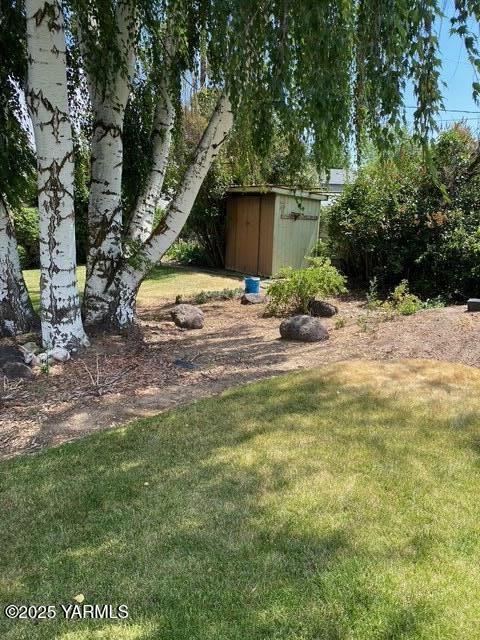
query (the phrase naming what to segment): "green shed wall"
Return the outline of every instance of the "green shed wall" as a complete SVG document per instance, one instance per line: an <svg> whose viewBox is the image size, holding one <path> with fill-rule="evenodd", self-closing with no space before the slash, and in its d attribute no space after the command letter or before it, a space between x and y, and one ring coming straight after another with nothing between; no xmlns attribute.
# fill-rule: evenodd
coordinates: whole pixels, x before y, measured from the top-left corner
<svg viewBox="0 0 480 640"><path fill-rule="evenodd" d="M296 198L292 196L276 194L275 203L275 220L273 238L272 275L277 273L279 269L285 266L290 266L294 268L299 268L307 266L305 258L315 246L318 236L321 213L321 201L307 198ZM293 216L299 214L296 220Z"/></svg>

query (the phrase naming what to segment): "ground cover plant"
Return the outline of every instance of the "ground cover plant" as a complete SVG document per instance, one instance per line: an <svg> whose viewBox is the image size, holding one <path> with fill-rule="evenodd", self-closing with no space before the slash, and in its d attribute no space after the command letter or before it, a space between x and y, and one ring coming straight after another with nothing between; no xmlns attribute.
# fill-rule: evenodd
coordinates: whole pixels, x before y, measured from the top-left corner
<svg viewBox="0 0 480 640"><path fill-rule="evenodd" d="M220 291L201 291L193 296L192 301L195 304L204 304L212 300L228 300L233 299L240 296L243 292L244 288L239 287L235 288L226 288Z"/></svg>
<svg viewBox="0 0 480 640"><path fill-rule="evenodd" d="M367 308L370 310L377 310L385 312L388 315L413 315L419 311L427 309L441 308L446 305L440 297L423 301L416 295L411 292L408 280L404 279L393 289L386 299L382 300L379 296L376 277L371 280L369 289L367 293Z"/></svg>
<svg viewBox="0 0 480 640"><path fill-rule="evenodd" d="M317 297L325 297L346 293L345 279L331 263L330 259L325 257L308 257L308 267L304 269L295 269L288 267L281 269L275 277L275 281L268 287L268 298L267 313L278 314L291 312L308 314L311 301Z"/></svg>
<svg viewBox="0 0 480 640"><path fill-rule="evenodd" d="M86 603L127 603L131 617L126 621L41 621L37 624L0 618L0 635L6 640L104 640L281 638L285 640L378 640L387 638L472 640L477 635L480 595L478 523L480 372L467 367L431 361L405 361L398 363L351 362L240 387L184 408L41 453L0 463L0 566L0 601L67 603L82 593Z"/></svg>
<svg viewBox="0 0 480 640"><path fill-rule="evenodd" d="M366 303L365 307L366 311L357 318L356 322L362 332L371 333L375 332L381 322L392 320L399 316L407 316L414 315L422 310L443 308L445 305L444 301L439 297L423 301L417 296L410 291L408 280L403 280L392 290L388 296L384 299L379 295L376 276L370 282L369 288L366 294Z"/></svg>

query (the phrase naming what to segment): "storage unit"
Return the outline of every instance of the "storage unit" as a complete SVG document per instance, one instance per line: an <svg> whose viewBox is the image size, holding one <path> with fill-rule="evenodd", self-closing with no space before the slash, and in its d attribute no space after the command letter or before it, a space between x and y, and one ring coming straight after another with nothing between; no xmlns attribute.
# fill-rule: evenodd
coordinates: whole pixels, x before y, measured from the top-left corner
<svg viewBox="0 0 480 640"><path fill-rule="evenodd" d="M270 186L251 186L247 187L233 187L228 190L227 201L226 248L225 268L253 275L272 276L282 267L287 266L298 268L306 266L305 258L312 250L319 236L324 235L325 230L321 228L321 202L329 197L325 193L299 191L284 187Z"/></svg>

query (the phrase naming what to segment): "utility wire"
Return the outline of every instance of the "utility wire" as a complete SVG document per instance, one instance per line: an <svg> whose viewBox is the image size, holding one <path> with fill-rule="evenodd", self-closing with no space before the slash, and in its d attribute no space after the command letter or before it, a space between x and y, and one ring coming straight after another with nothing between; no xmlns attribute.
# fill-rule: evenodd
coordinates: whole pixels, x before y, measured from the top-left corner
<svg viewBox="0 0 480 640"><path fill-rule="evenodd" d="M475 114L480 116L480 111L467 110L453 109L439 109L439 112L454 113L466 113ZM409 109L417 109L417 107L413 106L407 106L404 108Z"/></svg>

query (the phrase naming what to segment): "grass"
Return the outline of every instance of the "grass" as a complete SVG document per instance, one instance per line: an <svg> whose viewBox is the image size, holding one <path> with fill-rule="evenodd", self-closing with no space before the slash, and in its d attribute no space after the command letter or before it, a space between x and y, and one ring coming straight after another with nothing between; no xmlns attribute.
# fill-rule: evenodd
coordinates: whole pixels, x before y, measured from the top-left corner
<svg viewBox="0 0 480 640"><path fill-rule="evenodd" d="M156 303L160 299L167 299L174 302L177 293L185 297L194 295L206 289L206 291L237 287L242 278L228 274L211 272L188 267L174 267L161 265L155 268L141 286L138 297L138 305L145 306ZM25 280L31 296L34 307L38 310L40 301L40 289L39 285L40 273L38 269L24 270ZM85 280L85 267L81 266L77 269L79 290L83 291Z"/></svg>
<svg viewBox="0 0 480 640"><path fill-rule="evenodd" d="M0 616L0 635L3 640L181 640L325 640L472 639L480 636L480 524L477 512L480 492L480 372L463 366L420 360L397 363L347 363L240 387L216 397L122 428L100 433L77 442L0 464L0 602L68 604L80 592L88 603L128 604L129 621L68 621L12 622Z"/></svg>

